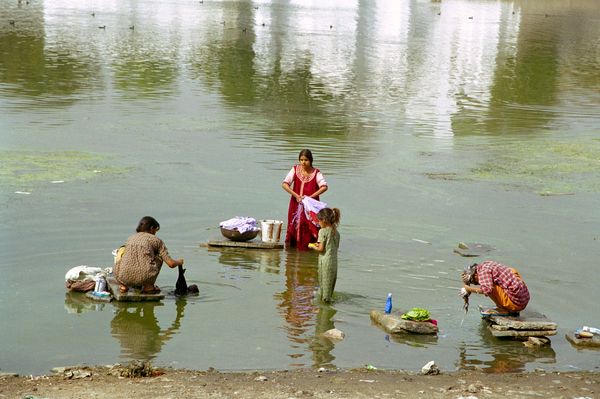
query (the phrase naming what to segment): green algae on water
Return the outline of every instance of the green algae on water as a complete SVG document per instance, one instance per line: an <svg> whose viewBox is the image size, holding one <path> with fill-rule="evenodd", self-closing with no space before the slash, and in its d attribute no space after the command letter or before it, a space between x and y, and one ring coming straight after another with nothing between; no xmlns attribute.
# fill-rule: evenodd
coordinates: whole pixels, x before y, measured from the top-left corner
<svg viewBox="0 0 600 399"><path fill-rule="evenodd" d="M74 151L50 152L10 151L0 151L0 184L12 186L31 186L45 182L59 181L90 180L99 176L113 175L124 171L111 165L108 157L89 153Z"/></svg>
<svg viewBox="0 0 600 399"><path fill-rule="evenodd" d="M471 177L477 180L496 181L515 186L532 190L543 195L558 195L571 194L577 192L600 192L600 144L595 142L587 143L580 142L574 143L569 143L554 141L519 142L497 143L491 148L490 157L486 162L471 170Z"/></svg>

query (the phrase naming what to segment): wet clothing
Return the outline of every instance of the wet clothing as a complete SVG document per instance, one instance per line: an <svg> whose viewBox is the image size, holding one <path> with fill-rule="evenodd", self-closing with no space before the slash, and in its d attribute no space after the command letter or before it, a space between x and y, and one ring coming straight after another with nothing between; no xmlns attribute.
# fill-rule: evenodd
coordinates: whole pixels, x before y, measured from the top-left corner
<svg viewBox="0 0 600 399"><path fill-rule="evenodd" d="M523 310L527 305L530 299L530 294L526 285L517 270L493 261L486 261L477 265L477 274L479 286L484 294L492 299L498 307L516 312Z"/></svg>
<svg viewBox="0 0 600 399"><path fill-rule="evenodd" d="M170 258L168 251L163 241L155 235L149 233L141 232L129 237L125 245L125 250L121 258L117 260L113 270L116 278L119 283L128 287L141 287L154 285L162 266L163 261Z"/></svg>
<svg viewBox="0 0 600 399"><path fill-rule="evenodd" d="M312 242L316 242L319 228L309 221L303 211L299 213L299 217L295 219L299 205L302 206L292 195L289 204L287 229L285 242L291 246L295 246L299 249L308 249L308 244ZM309 196L318 191L320 187L328 185L319 169L313 168L313 172L308 176L303 176L301 165L295 165L290 171L283 182L287 182L295 193L301 195ZM313 199L319 200L318 196Z"/></svg>
<svg viewBox="0 0 600 399"><path fill-rule="evenodd" d="M324 251L319 254L318 263L318 276L319 286L318 297L323 301L328 302L332 300L332 298L337 278L338 258L338 251L340 239L340 235L339 232L331 227L326 227L319 230L318 237L318 241L324 245Z"/></svg>

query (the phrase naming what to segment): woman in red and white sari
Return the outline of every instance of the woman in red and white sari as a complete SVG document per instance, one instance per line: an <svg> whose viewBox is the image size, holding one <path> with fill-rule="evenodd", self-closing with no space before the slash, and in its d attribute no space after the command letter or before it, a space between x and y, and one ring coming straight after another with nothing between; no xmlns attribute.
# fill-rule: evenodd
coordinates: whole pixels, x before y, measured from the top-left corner
<svg viewBox="0 0 600 399"><path fill-rule="evenodd" d="M288 220L286 237L285 239L286 245L293 246L299 249L308 249L308 244L317 241L319 227L306 218L301 202L304 197L309 197L319 201L319 195L327 191L328 187L326 182L320 170L312 166L313 158L311 151L307 149L303 149L299 154L299 164L294 166L289 172L282 183L282 188L291 195L288 211Z"/></svg>

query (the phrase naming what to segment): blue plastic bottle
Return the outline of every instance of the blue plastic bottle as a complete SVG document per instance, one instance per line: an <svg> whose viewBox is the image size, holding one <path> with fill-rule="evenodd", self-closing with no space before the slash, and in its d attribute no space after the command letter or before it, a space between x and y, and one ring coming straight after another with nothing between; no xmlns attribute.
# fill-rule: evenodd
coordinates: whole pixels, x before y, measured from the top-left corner
<svg viewBox="0 0 600 399"><path fill-rule="evenodd" d="M392 293L388 293L388 294L385 307L385 312L386 314L390 314L392 309Z"/></svg>

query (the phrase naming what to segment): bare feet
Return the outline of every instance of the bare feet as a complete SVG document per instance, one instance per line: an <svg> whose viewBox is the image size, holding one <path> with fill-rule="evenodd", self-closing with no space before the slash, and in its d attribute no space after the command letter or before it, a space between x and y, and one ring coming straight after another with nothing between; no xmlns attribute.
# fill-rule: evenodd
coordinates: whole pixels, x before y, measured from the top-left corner
<svg viewBox="0 0 600 399"><path fill-rule="evenodd" d="M154 286L149 286L143 287L142 291L142 294L156 294L161 292L161 290L158 286L152 285Z"/></svg>
<svg viewBox="0 0 600 399"><path fill-rule="evenodd" d="M128 289L129 288L124 285L120 284L119 287L119 289L120 293L124 294L127 293Z"/></svg>
<svg viewBox="0 0 600 399"><path fill-rule="evenodd" d="M519 312L513 312L509 310L501 308L489 308L481 311L482 316L519 316Z"/></svg>

